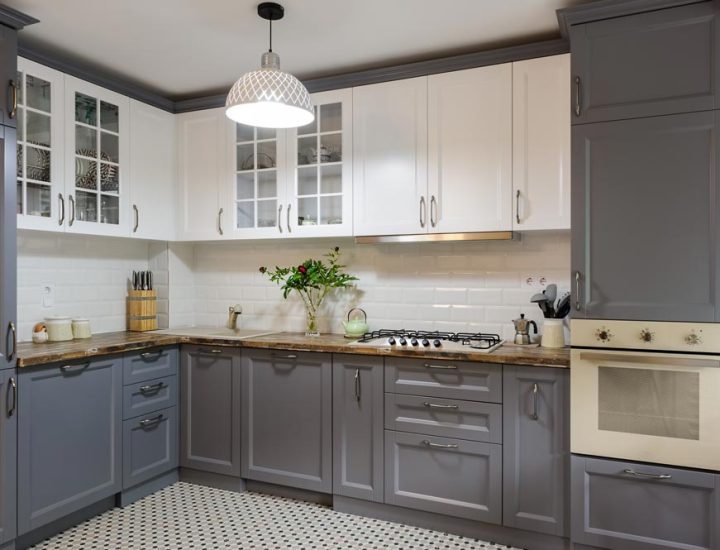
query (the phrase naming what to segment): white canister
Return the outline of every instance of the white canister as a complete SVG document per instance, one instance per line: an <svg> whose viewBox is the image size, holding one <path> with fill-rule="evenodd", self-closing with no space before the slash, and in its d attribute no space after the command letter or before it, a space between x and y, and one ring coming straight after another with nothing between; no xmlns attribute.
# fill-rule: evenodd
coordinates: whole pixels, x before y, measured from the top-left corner
<svg viewBox="0 0 720 550"><path fill-rule="evenodd" d="M72 334L75 339L86 339L92 336L90 324L89 319L84 318L72 319Z"/></svg>
<svg viewBox="0 0 720 550"><path fill-rule="evenodd" d="M52 342L69 341L73 339L73 335L71 321L70 317L61 317L49 317L45 318L45 323L47 328L48 340Z"/></svg>
<svg viewBox="0 0 720 550"><path fill-rule="evenodd" d="M547 348L561 348L565 347L564 326L563 319L544 319L543 332L541 342L541 346Z"/></svg>

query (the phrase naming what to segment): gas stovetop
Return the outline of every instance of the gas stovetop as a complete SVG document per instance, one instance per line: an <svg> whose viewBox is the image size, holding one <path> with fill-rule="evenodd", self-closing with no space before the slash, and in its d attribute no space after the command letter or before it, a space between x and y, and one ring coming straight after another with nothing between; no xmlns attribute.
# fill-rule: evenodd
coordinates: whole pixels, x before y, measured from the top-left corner
<svg viewBox="0 0 720 550"><path fill-rule="evenodd" d="M434 331L423 331L382 329L364 334L354 345L378 347L388 349L406 349L444 351L458 351L474 353L489 353L501 346L503 342L497 334L475 333L457 333Z"/></svg>

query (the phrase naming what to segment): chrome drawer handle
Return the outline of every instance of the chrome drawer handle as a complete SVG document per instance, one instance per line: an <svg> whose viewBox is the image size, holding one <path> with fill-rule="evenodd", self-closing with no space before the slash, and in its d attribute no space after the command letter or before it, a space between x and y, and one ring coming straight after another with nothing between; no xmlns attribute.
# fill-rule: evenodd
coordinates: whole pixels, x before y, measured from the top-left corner
<svg viewBox="0 0 720 550"><path fill-rule="evenodd" d="M201 349L199 350L201 353L214 354L219 354L223 353L223 351L219 349Z"/></svg>
<svg viewBox="0 0 720 550"><path fill-rule="evenodd" d="M83 364L80 364L80 368L74 371L70 371L70 369L79 365L72 365L70 364L61 366L60 369L65 373L73 373L78 374L82 372L87 369L90 365L90 361Z"/></svg>
<svg viewBox="0 0 720 550"><path fill-rule="evenodd" d="M537 383L534 383L532 391L533 395L533 412L531 416L532 420L536 421L539 419L538 408L538 392L539 388Z"/></svg>
<svg viewBox="0 0 720 550"><path fill-rule="evenodd" d="M144 395L156 394L161 390L167 386L162 382L157 382L159 383L149 385L141 386L138 390Z"/></svg>
<svg viewBox="0 0 720 550"><path fill-rule="evenodd" d="M144 361L154 360L158 360L163 356L163 352L161 351L157 351L159 352L145 352L140 354L141 359L146 360Z"/></svg>
<svg viewBox="0 0 720 550"><path fill-rule="evenodd" d="M423 365L426 368L432 369L453 370L457 370L458 367L455 365L443 365L429 364L427 363Z"/></svg>
<svg viewBox="0 0 720 550"><path fill-rule="evenodd" d="M16 411L17 405L17 384L14 378L9 378L8 393L12 393L12 406L10 406L10 400L8 396L7 400L7 416L12 417Z"/></svg>
<svg viewBox="0 0 720 550"><path fill-rule="evenodd" d="M631 476L651 480L668 480L673 477L669 474L653 474L641 472L637 472L631 469L624 469L623 473Z"/></svg>
<svg viewBox="0 0 720 550"><path fill-rule="evenodd" d="M458 444L440 444L431 442L425 439L422 443L426 446L432 448L454 449L458 449Z"/></svg>
<svg viewBox="0 0 720 550"><path fill-rule="evenodd" d="M273 355L273 358L278 359L297 359L298 356L294 354L289 354L287 355Z"/></svg>
<svg viewBox="0 0 720 550"><path fill-rule="evenodd" d="M460 407L457 405L439 404L427 402L424 402L423 405L428 408L447 409L452 409L456 410Z"/></svg>
<svg viewBox="0 0 720 550"><path fill-rule="evenodd" d="M153 418L145 419L139 422L139 426L143 428L150 427L154 427L158 425L164 418L164 414L159 414L157 417Z"/></svg>
<svg viewBox="0 0 720 550"><path fill-rule="evenodd" d="M359 368L355 370L354 381L354 391L356 400L359 404L361 401L361 389L360 372Z"/></svg>

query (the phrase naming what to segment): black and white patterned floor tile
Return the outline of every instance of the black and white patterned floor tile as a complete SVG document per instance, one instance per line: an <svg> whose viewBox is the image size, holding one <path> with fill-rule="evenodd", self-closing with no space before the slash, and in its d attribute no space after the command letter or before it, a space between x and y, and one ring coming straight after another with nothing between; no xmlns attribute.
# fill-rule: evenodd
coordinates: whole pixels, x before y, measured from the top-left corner
<svg viewBox="0 0 720 550"><path fill-rule="evenodd" d="M251 550L349 549L368 550L480 550L505 550L509 547L424 529L335 512L321 505L255 493L236 493L180 482L122 509L116 508L64 532L33 547L42 550L105 550L112 549L143 550L234 549Z"/></svg>

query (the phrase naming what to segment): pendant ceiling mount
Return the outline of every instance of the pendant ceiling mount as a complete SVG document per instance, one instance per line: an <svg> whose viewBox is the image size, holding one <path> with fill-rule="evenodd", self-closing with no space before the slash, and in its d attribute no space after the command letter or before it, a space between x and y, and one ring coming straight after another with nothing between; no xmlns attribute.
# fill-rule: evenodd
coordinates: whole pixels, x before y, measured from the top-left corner
<svg viewBox="0 0 720 550"><path fill-rule="evenodd" d="M284 9L282 5L271 2L265 2L258 5L257 12L262 19L269 21L269 50L261 56L261 69L245 73L231 88L226 101L226 116L237 122L251 126L270 128L289 128L303 126L313 121L315 117L313 105L307 90L297 78L280 70L280 57L272 51L272 22L284 18Z"/></svg>

